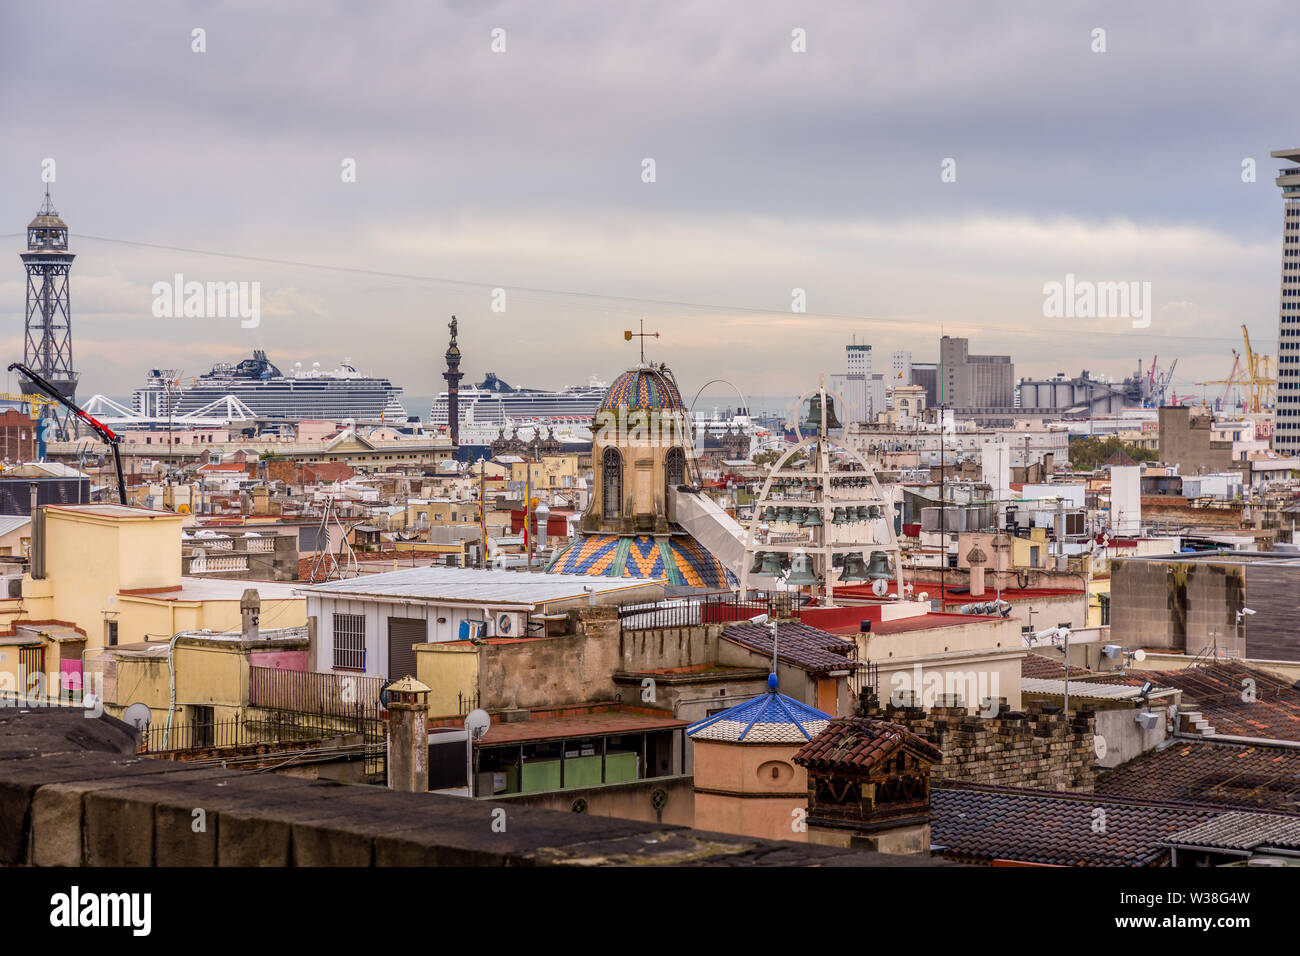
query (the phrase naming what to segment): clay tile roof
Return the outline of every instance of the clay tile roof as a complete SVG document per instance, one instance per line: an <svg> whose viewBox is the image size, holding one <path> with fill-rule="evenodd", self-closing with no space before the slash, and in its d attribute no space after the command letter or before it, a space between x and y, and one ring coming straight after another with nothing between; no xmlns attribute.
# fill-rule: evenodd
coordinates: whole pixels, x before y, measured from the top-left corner
<svg viewBox="0 0 1300 956"><path fill-rule="evenodd" d="M1177 833L1211 820L1221 812L1210 808L1171 807L1098 800L1093 794L1066 795L1049 792L963 786L955 788L934 788L931 795L931 841L944 848L940 854L952 859L976 863L1003 860L1059 866L1150 866L1160 864L1170 852L1164 842Z"/></svg>
<svg viewBox="0 0 1300 956"><path fill-rule="evenodd" d="M1300 810L1300 750L1224 743L1179 740L1169 746L1146 753L1100 776L1095 787L1096 795L1152 802L1176 803L1296 812Z"/></svg>
<svg viewBox="0 0 1300 956"><path fill-rule="evenodd" d="M792 621L779 623L777 638L777 656L780 661L799 667L815 675L823 675L832 671L852 670L864 666L859 662L851 659L848 655L856 653L856 643L815 627ZM772 653L772 632L768 626L749 622L728 624L722 631L721 637L770 658Z"/></svg>
<svg viewBox="0 0 1300 956"><path fill-rule="evenodd" d="M1169 836L1167 843L1175 846L1206 847L1241 850L1254 850L1258 848L1300 849L1300 817L1232 811L1218 816L1210 821Z"/></svg>
<svg viewBox="0 0 1300 956"><path fill-rule="evenodd" d="M825 770L846 769L855 772L866 772L900 748L908 749L918 757L931 763L941 763L942 755L938 748L901 725L876 719L851 717L832 720L825 729L796 753L792 760L808 769Z"/></svg>
<svg viewBox="0 0 1300 956"><path fill-rule="evenodd" d="M1161 686L1183 690L1181 710L1198 710L1219 734L1300 742L1300 691L1292 684L1264 671L1229 660L1176 671L1142 672L1129 671L1129 676L1151 680Z"/></svg>
<svg viewBox="0 0 1300 956"><path fill-rule="evenodd" d="M1021 659L1021 678L1062 678L1064 674L1064 665L1062 661L1057 661L1036 653L1031 652ZM1091 672L1086 669L1071 665L1070 670L1070 678L1089 676Z"/></svg>

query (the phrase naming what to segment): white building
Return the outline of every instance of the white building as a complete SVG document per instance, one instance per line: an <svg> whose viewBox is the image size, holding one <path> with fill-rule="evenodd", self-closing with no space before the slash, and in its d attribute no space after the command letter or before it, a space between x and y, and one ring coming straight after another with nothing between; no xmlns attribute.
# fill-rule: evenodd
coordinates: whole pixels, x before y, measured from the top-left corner
<svg viewBox="0 0 1300 956"><path fill-rule="evenodd" d="M306 597L308 618L317 619L313 669L399 678L415 670L414 644L475 639L485 640L542 637L546 634L544 615L562 614L585 605L656 601L662 597L664 579L604 578L596 576L534 573L430 566L411 568L300 588L296 591Z"/></svg>

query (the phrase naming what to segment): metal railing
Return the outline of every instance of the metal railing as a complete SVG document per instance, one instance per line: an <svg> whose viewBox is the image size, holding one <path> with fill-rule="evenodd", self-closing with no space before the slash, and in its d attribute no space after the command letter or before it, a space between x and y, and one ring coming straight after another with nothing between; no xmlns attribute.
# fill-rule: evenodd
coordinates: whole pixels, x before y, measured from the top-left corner
<svg viewBox="0 0 1300 956"><path fill-rule="evenodd" d="M207 720L199 718L177 721L169 728L164 723L148 726L140 734L139 753L154 754L259 747L274 749L293 747L337 737L359 736L368 748L383 746L384 724L382 720L284 712L269 712L222 720Z"/></svg>
<svg viewBox="0 0 1300 956"><path fill-rule="evenodd" d="M251 706L314 715L346 717L373 720L380 720L380 690L384 682L383 678L374 676L338 674L327 672L299 672L259 666L251 666L249 701Z"/></svg>
<svg viewBox="0 0 1300 956"><path fill-rule="evenodd" d="M786 593L751 592L748 598L728 592L697 597L666 600L652 604L625 605L619 608L620 625L623 630L643 630L695 626L745 620L765 613L773 617L798 619L801 615L800 605Z"/></svg>

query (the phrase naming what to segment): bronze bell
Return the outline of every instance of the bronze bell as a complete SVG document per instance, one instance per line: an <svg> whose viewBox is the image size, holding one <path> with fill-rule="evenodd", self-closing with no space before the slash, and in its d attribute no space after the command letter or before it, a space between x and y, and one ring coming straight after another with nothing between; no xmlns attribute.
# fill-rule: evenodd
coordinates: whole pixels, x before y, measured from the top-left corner
<svg viewBox="0 0 1300 956"><path fill-rule="evenodd" d="M821 516L821 511L820 507L811 507L806 510L806 515L802 523L803 527L821 527L824 523Z"/></svg>
<svg viewBox="0 0 1300 956"><path fill-rule="evenodd" d="M762 574L762 565L764 556L764 552L755 551L754 554L754 560L752 565L749 570L750 574Z"/></svg>
<svg viewBox="0 0 1300 956"><path fill-rule="evenodd" d="M887 554L882 551L873 551L867 570L867 577L872 580L889 580L893 576L890 568Z"/></svg>
<svg viewBox="0 0 1300 956"><path fill-rule="evenodd" d="M773 522L777 520L777 509L774 507L769 505L764 511L763 520L769 522Z"/></svg>
<svg viewBox="0 0 1300 956"><path fill-rule="evenodd" d="M873 520L881 518L882 514L880 507L873 504L868 507L867 512L867 516L868 520Z"/></svg>
<svg viewBox="0 0 1300 956"><path fill-rule="evenodd" d="M785 584L789 586L801 587L808 586L816 586L819 582L813 571L811 557L806 554L795 555L791 573Z"/></svg>
<svg viewBox="0 0 1300 956"><path fill-rule="evenodd" d="M846 582L863 582L869 579L862 554L858 552L845 554L842 580Z"/></svg>
<svg viewBox="0 0 1300 956"><path fill-rule="evenodd" d="M866 506L858 506L855 508L856 520L859 522L864 522L869 520L869 508Z"/></svg>
<svg viewBox="0 0 1300 956"><path fill-rule="evenodd" d="M849 523L849 520L846 515L844 507L835 507L833 513L832 525L841 525Z"/></svg>
<svg viewBox="0 0 1300 956"><path fill-rule="evenodd" d="M802 525L805 517L805 509L801 507L795 507L791 509L791 514L789 520L793 523Z"/></svg>
<svg viewBox="0 0 1300 956"><path fill-rule="evenodd" d="M792 509L787 506L782 506L777 509L776 521L787 522L791 520Z"/></svg>
<svg viewBox="0 0 1300 956"><path fill-rule="evenodd" d="M774 552L763 552L761 567L758 573L764 577L779 577L782 572L781 559L780 555Z"/></svg>
<svg viewBox="0 0 1300 956"><path fill-rule="evenodd" d="M813 395L809 400L808 415L800 427L802 431L811 433L820 431L822 427L822 396L820 392ZM826 420L825 425L828 430L842 429L843 425L836 416L833 397L826 396Z"/></svg>

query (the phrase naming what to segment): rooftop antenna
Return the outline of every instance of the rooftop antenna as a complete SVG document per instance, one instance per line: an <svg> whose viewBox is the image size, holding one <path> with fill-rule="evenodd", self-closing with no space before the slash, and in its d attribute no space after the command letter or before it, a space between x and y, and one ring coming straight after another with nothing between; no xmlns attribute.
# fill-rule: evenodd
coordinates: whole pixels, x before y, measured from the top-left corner
<svg viewBox="0 0 1300 956"><path fill-rule="evenodd" d="M640 319L640 332L634 332L630 330L625 330L624 335L626 341L630 341L635 337L640 339L640 364L645 365L644 342L644 338L651 337L658 338L661 334L657 332L649 333L644 332L644 319Z"/></svg>

